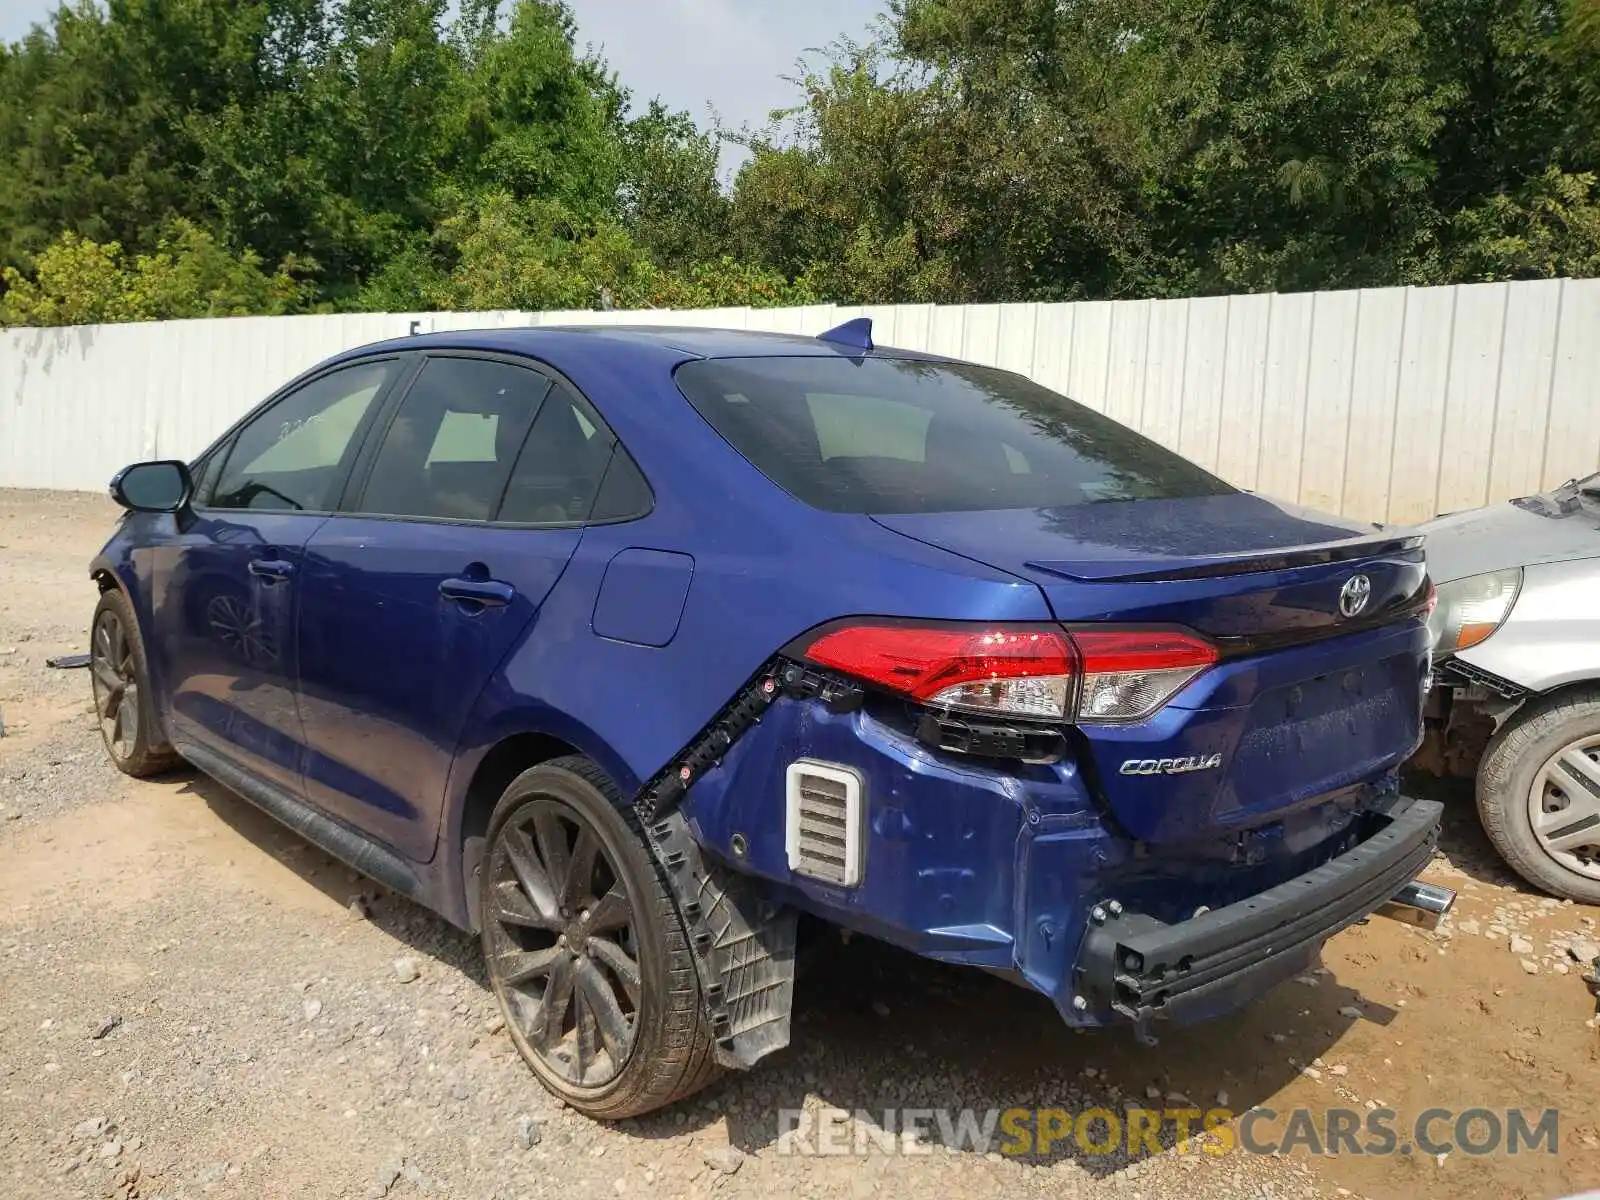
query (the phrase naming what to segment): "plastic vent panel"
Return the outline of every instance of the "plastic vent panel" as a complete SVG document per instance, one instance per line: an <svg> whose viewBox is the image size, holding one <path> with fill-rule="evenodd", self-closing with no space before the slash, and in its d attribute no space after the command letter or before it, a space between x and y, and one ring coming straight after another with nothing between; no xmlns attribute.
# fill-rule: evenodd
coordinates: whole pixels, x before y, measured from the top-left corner
<svg viewBox="0 0 1600 1200"><path fill-rule="evenodd" d="M863 783L859 774L845 766L803 759L791 764L786 773L786 840L788 863L794 873L840 887L855 887L861 882L863 871Z"/></svg>

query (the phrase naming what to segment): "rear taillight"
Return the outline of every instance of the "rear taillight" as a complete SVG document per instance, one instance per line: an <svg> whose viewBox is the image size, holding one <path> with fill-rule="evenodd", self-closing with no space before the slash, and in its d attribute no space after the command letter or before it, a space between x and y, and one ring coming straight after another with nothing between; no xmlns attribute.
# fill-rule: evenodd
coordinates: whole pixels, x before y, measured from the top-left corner
<svg viewBox="0 0 1600 1200"><path fill-rule="evenodd" d="M1130 722L1150 715L1217 659L1217 649L1205 639L1183 630L1097 627L913 625L862 622L833 626L804 647L803 656L810 662L903 695L931 707L986 715L1088 723Z"/></svg>
<svg viewBox="0 0 1600 1200"><path fill-rule="evenodd" d="M852 624L824 633L805 649L806 659L935 707L1044 719L1063 719L1068 711L1074 674L1074 651L1063 631L1033 627L993 628Z"/></svg>
<svg viewBox="0 0 1600 1200"><path fill-rule="evenodd" d="M1095 629L1079 627L1070 634L1080 653L1083 680L1075 720L1080 723L1130 722L1152 714L1185 685L1218 660L1218 651L1212 643L1183 630Z"/></svg>

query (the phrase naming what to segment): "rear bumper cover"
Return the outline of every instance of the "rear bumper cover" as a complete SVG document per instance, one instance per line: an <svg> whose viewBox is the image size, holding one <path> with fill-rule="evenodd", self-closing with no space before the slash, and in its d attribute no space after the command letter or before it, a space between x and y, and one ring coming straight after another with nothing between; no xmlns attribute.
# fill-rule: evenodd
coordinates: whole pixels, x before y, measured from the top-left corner
<svg viewBox="0 0 1600 1200"><path fill-rule="evenodd" d="M1309 871L1249 898L1171 925L1108 900L1094 907L1073 974L1076 990L1071 1006L1081 1011L1107 1012L1134 1022L1144 1034L1157 1017L1180 1022L1212 1013L1233 994L1261 991L1302 966L1330 936L1374 913L1431 860L1443 806L1438 802L1399 797L1363 816L1370 832L1348 851Z"/></svg>

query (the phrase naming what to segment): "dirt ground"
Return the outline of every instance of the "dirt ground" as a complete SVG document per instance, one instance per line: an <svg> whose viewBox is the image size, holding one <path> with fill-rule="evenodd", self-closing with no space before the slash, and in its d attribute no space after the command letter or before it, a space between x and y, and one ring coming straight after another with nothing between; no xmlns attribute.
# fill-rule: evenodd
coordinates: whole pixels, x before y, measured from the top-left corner
<svg viewBox="0 0 1600 1200"><path fill-rule="evenodd" d="M825 954L798 985L794 1044L775 1059L662 1114L605 1128L557 1107L517 1060L497 1018L471 939L347 871L213 782L191 772L148 784L125 780L104 762L83 672L48 669L47 656L82 649L93 593L84 568L115 517L100 497L0 491L0 1089L0 1173L11 1197L414 1197L801 1195L1228 1197L1559 1197L1600 1183L1600 1046L1592 997L1564 946L1594 932L1599 912L1530 894L1500 867L1463 801L1452 805L1443 851L1425 876L1462 893L1453 922L1434 935L1381 919L1345 932L1327 946L1322 967L1222 1023L1166 1034L1153 1050L1120 1033L1072 1035L1043 999L980 974L943 968L858 939ZM1427 1108L1560 1109L1558 1151L1379 1155L1181 1151L1093 1156L1067 1139L1045 1153L1015 1158L948 1145L864 1156L795 1156L778 1136L778 1110L1059 1107L1188 1106L1276 1110L1265 1136L1281 1137L1291 1108L1394 1108L1402 1137Z"/></svg>

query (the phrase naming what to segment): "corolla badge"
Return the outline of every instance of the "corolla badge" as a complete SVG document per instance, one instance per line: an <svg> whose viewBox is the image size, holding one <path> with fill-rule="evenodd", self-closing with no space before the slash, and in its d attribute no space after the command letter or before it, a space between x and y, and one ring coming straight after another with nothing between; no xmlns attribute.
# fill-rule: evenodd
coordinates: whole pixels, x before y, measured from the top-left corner
<svg viewBox="0 0 1600 1200"><path fill-rule="evenodd" d="M1366 608L1372 592L1371 580L1364 574L1353 575L1343 586L1339 596L1339 608L1342 615L1348 618L1356 617Z"/></svg>
<svg viewBox="0 0 1600 1200"><path fill-rule="evenodd" d="M1221 765L1222 757L1220 753L1174 758L1146 759L1128 759L1121 764L1120 775L1173 775L1215 769Z"/></svg>

